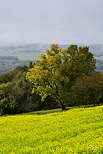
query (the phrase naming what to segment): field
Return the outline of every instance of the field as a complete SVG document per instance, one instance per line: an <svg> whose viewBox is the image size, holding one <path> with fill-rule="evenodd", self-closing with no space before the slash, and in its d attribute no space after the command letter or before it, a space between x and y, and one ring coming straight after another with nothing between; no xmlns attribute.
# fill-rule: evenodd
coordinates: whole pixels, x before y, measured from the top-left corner
<svg viewBox="0 0 103 154"><path fill-rule="evenodd" d="M4 56L8 57L11 56L12 57L16 57L20 60L31 60L38 59L40 55L39 53L20 53L16 54L0 54L0 56L6 57Z"/></svg>
<svg viewBox="0 0 103 154"><path fill-rule="evenodd" d="M34 115L36 114L27 115L4 116L0 116L0 153L3 154L53 154L51 153L58 154L102 154L103 152L103 106L99 106L97 107L81 108L73 109L63 112L59 112L41 115Z"/></svg>

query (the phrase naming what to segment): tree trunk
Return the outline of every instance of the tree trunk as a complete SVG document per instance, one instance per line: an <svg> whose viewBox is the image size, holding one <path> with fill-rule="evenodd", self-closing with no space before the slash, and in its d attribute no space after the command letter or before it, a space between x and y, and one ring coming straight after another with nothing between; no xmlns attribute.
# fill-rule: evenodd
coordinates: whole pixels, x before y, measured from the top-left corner
<svg viewBox="0 0 103 154"><path fill-rule="evenodd" d="M67 110L65 105L62 103L61 102L61 106L62 110Z"/></svg>
<svg viewBox="0 0 103 154"><path fill-rule="evenodd" d="M95 108L96 105L95 100L93 104Z"/></svg>

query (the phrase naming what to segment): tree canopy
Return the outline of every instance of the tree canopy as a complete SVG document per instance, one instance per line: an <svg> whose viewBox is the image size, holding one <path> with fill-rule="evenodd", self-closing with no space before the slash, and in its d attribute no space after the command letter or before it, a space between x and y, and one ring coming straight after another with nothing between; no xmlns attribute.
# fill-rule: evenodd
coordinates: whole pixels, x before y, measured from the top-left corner
<svg viewBox="0 0 103 154"><path fill-rule="evenodd" d="M103 101L103 74L101 74L96 72L94 73L93 73L88 76L85 76L87 75L78 78L73 86L72 85L70 92L71 90L70 94L71 98L75 103L76 101L76 105L91 104L97 105L95 104L100 103L101 98Z"/></svg>
<svg viewBox="0 0 103 154"><path fill-rule="evenodd" d="M52 96L62 107L62 109L65 109L65 105L68 99L68 94L70 89L73 85L76 79L81 76L83 75L87 75L94 71L95 67L96 60L94 58L92 53L90 52L89 51L89 47L85 46L86 47L79 47L76 45L70 45L68 48L64 49L60 48L57 44L52 44L49 51L48 49L46 52L46 56L45 54L43 54L39 57L41 58L36 61L38 62L32 69L31 67L27 73L26 78L33 84L33 88L32 92L34 93L35 92L39 94L42 98L43 101L47 96Z"/></svg>

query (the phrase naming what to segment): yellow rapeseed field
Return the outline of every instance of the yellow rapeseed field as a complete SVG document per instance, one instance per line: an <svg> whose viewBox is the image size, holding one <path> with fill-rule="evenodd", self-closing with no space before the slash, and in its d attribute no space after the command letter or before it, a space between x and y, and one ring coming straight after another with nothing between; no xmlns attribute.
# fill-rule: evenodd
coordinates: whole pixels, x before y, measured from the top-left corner
<svg viewBox="0 0 103 154"><path fill-rule="evenodd" d="M64 112L54 113L42 115L24 115L6 116L0 117L0 154L53 154L102 154L103 152L103 106L99 106L99 107L84 108L76 109L72 109Z"/></svg>

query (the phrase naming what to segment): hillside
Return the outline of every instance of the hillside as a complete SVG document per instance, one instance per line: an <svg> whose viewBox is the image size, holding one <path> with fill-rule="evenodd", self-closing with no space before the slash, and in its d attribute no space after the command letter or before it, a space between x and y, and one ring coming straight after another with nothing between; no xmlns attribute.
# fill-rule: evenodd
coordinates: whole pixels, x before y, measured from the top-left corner
<svg viewBox="0 0 103 154"><path fill-rule="evenodd" d="M43 115L22 115L12 116L0 117L0 153L7 154L7 153L11 154L23 154L27 153L29 154L33 153L38 154L46 154L53 153L58 154L62 153L69 154L75 153L75 154L79 153L98 154L102 154L103 152L103 106L98 106L100 107L85 108L87 109L82 108L78 109L72 109L64 112L54 113Z"/></svg>

